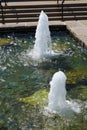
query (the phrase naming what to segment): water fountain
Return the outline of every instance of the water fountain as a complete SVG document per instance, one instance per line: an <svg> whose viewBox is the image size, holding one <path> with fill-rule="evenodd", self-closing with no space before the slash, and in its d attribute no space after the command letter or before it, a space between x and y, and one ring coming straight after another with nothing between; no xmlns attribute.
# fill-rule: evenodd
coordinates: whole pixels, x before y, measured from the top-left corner
<svg viewBox="0 0 87 130"><path fill-rule="evenodd" d="M39 19L36 31L35 38L36 38L34 47L33 48L29 53L28 51L28 55L34 60L39 61L44 59L47 58L55 57L55 56L60 54L54 53L54 51L52 49L52 45L50 33L48 21L48 16L43 12L45 11L41 11L39 18Z"/></svg>
<svg viewBox="0 0 87 130"><path fill-rule="evenodd" d="M50 90L48 98L49 102L48 104L48 108L50 108L52 110L62 109L66 107L66 94L65 83L67 78L66 78L65 74L61 71L57 72L53 75L52 81L50 83L50 87L51 85Z"/></svg>
<svg viewBox="0 0 87 130"><path fill-rule="evenodd" d="M51 53L52 47L50 33L48 23L48 18L46 14L42 11L41 12L39 18L39 19L36 31L35 38L36 38L34 47L33 48L29 54L33 59L38 60L42 59L46 56L44 55Z"/></svg>
<svg viewBox="0 0 87 130"><path fill-rule="evenodd" d="M87 55L83 55L85 54L79 50L78 52L79 46L65 31L66 35L63 35L63 33L58 31L55 35L54 37L52 34L52 45L49 41L49 45L45 46L44 50L45 51L41 50L44 46L42 48L42 41L46 40L45 39L41 39L40 45L37 41L37 36L36 39L35 44L31 54L34 59L35 60L42 59L42 60L46 57L53 56L52 50L51 49L54 49L55 53L59 51L59 46L56 45L62 44L63 47L65 51L67 46L73 51L74 55L67 56L62 58L60 57L58 58L58 62L59 64L54 63L54 61L50 62L48 61L51 66L50 66L45 62L41 64L45 64L46 67L40 67L32 65L31 64L32 60L30 61L30 57L28 57L26 55L27 48L31 48L28 50L27 55L29 56L29 52L31 49L33 45L34 37L31 35L24 33L26 34L13 34L15 35L9 34L10 38L12 35L12 39L13 45L4 47L0 47L0 105L1 103L0 112L0 127L6 126L8 130L9 129L27 129L25 130L34 129L59 129L64 130L64 128L68 130L69 128L70 130L77 129L85 129L87 125L87 89L87 84L83 81L87 81ZM75 115L77 116L74 123L72 122L66 122L66 118L62 118L64 120L61 120L60 114L65 115L69 115L71 116L75 111ZM42 107L47 104L46 100L48 95L49 100L48 105L46 108L47 112L49 111L54 117L50 118L48 116L44 116L42 112ZM49 97L48 94L48 87L47 89L49 79L50 79L53 72L56 72L53 76L52 80L50 83L50 88ZM67 86L71 87L69 91L68 91L66 96L66 88L65 90L66 78L67 80ZM57 72L58 68L61 68L61 70L65 70L66 74L66 75L61 71ZM29 98L32 103L31 105L28 100L25 100ZM39 28L42 26L43 20L40 24ZM44 14L45 16L44 12L41 12L42 17ZM23 102L20 98L24 98L24 103ZM44 36L42 32L38 33L40 37L40 33ZM81 106L80 108L79 100L81 103L82 108ZM57 116L54 114L51 113L57 113ZM73 89L71 85L75 86ZM38 47L36 46L40 46L39 47L39 51L38 51ZM60 50L62 51L62 49L60 46ZM40 56L38 53L40 50ZM29 61L29 64L25 63ZM42 104L39 104L40 100ZM62 35L57 35L61 33ZM34 53L36 55L33 55L33 51ZM27 61L26 62L26 57L27 57ZM36 99L37 100L32 100L32 99ZM24 58L22 54L24 54ZM44 26L45 22L43 25ZM35 49L36 51L33 50ZM44 88L45 90L42 89ZM41 105L40 107L38 106ZM53 44L53 48L52 47Z"/></svg>
<svg viewBox="0 0 87 130"><path fill-rule="evenodd" d="M67 100L66 99L66 87L65 89L66 85L66 80L67 78L65 74L61 71L57 72L53 75L51 82L50 80L50 91L48 97L48 107L46 108L49 112L54 113L59 113L59 114L67 116L67 115L72 113L73 112L80 113L80 108L81 106L77 103L73 101L74 102Z"/></svg>

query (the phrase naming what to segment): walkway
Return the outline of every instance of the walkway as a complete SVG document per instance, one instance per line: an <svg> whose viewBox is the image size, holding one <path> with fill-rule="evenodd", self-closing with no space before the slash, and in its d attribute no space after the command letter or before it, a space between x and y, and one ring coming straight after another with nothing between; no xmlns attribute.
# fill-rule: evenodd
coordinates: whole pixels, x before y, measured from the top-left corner
<svg viewBox="0 0 87 130"><path fill-rule="evenodd" d="M66 21L65 23L67 28L73 35L77 40L78 38L78 40L81 44L81 45L87 49L87 21L83 22L85 21L81 22L83 21Z"/></svg>

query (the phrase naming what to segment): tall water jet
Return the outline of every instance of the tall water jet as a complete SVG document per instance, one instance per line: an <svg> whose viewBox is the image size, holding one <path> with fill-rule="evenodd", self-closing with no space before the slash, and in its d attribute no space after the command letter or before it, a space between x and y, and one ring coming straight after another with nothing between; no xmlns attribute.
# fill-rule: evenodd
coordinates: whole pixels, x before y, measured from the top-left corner
<svg viewBox="0 0 87 130"><path fill-rule="evenodd" d="M35 43L33 50L29 53L33 59L38 60L43 59L46 55L51 53L51 51L52 47L50 34L48 22L48 18L46 14L42 11L41 12L39 18L39 19L36 31L35 38L36 38Z"/></svg>

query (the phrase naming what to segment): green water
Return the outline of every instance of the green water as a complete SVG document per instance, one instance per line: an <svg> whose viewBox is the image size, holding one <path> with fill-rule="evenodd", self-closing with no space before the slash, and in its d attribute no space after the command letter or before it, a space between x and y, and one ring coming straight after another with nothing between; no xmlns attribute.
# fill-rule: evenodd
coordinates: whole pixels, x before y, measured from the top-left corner
<svg viewBox="0 0 87 130"><path fill-rule="evenodd" d="M82 48L80 46L67 32L52 32L52 47L55 52L62 51L63 51L63 55L58 56L58 58L46 61L37 65L29 59L27 59L26 55L26 51L32 49L35 41L34 34L29 33L25 34L8 34L2 35L1 39L2 38L6 40L6 38L12 39L8 41L12 43L9 44L4 46L4 45L0 47L0 129L17 130L86 130L87 128L87 52ZM47 105L47 99L49 91L49 83L54 73L59 70L60 69L66 74L67 78L66 88L67 90L67 97L65 97L69 100L72 100L79 103L81 106L81 113L77 114L76 112L74 118L68 119L61 117L58 115L54 115L50 117L43 114L44 112L44 105Z"/></svg>

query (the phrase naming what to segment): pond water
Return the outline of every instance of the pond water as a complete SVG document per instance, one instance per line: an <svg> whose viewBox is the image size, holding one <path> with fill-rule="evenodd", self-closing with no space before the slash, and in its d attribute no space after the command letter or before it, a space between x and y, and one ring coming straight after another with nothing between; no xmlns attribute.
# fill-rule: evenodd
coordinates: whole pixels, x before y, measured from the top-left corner
<svg viewBox="0 0 87 130"><path fill-rule="evenodd" d="M26 53L32 49L34 45L35 42L34 33L19 34L15 33L9 34L5 34L0 37L3 39L5 38L4 44L5 43L7 38L10 43L11 44L1 46L0 49L0 129L17 130L86 130L87 128L87 51L82 48L68 33L67 31L55 31L51 33L52 43L52 49L56 52L62 51L64 55L60 55L56 58L46 60L41 63L37 63L33 61L27 57ZM48 95L49 91L49 83L51 79L53 74L59 70L61 70L66 74L67 78L66 88L67 90L67 99L72 101L74 103L81 109L81 113L74 113L74 117L73 117L69 119L60 116L56 114L54 115L48 115L44 114L44 108L47 104Z"/></svg>

